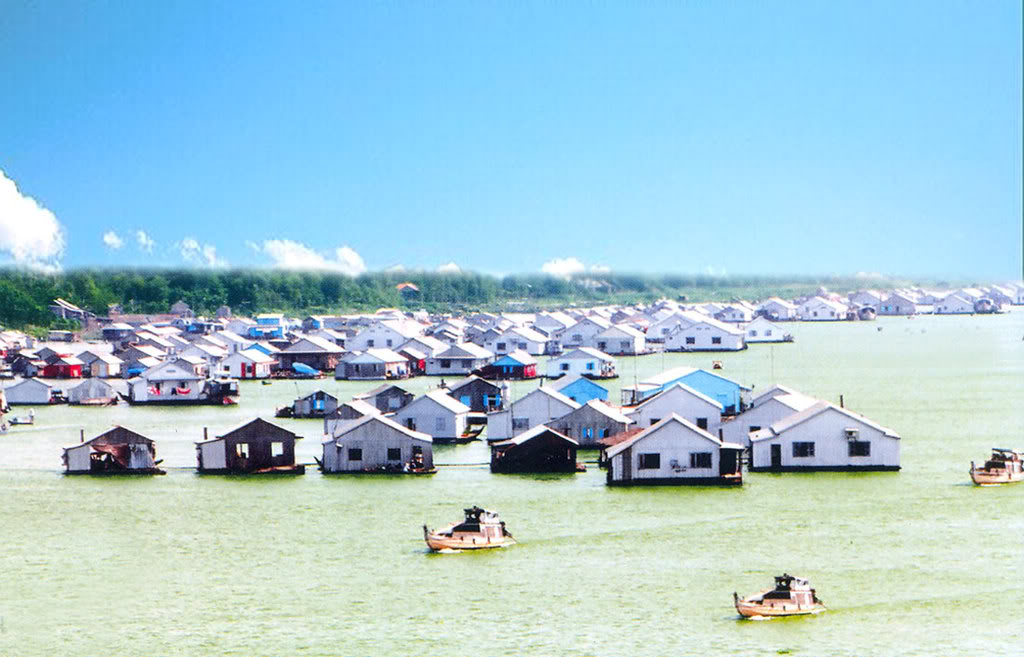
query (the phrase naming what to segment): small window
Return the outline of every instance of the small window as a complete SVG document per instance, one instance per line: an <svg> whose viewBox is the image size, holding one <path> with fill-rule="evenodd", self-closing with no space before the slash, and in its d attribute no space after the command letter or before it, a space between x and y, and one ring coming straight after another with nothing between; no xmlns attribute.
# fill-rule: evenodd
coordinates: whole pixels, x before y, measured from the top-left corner
<svg viewBox="0 0 1024 657"><path fill-rule="evenodd" d="M387 405L389 409L396 409L400 408L401 398L397 396L394 396L387 399Z"/></svg>
<svg viewBox="0 0 1024 657"><path fill-rule="evenodd" d="M848 441L848 455L851 457L866 457L870 456L870 441Z"/></svg>
<svg viewBox="0 0 1024 657"><path fill-rule="evenodd" d="M369 339L367 342L367 346L368 348L372 348L375 346L375 342L373 339Z"/></svg>
<svg viewBox="0 0 1024 657"><path fill-rule="evenodd" d="M561 372L562 371L564 372L569 370L571 366L567 363L561 363L559 367ZM588 369L590 369L592 364L588 364Z"/></svg>
<svg viewBox="0 0 1024 657"><path fill-rule="evenodd" d="M593 438L594 431L592 427L585 427L582 429L581 436L583 438Z"/></svg>
<svg viewBox="0 0 1024 657"><path fill-rule="evenodd" d="M755 337L759 334L758 333L756 329L752 329L750 332L751 337Z"/></svg>
<svg viewBox="0 0 1024 657"><path fill-rule="evenodd" d="M639 456L639 465L638 469L660 469L660 453L641 453Z"/></svg>
<svg viewBox="0 0 1024 657"><path fill-rule="evenodd" d="M451 368L451 360L449 359L442 359L440 364L442 369L443 368Z"/></svg>
<svg viewBox="0 0 1024 657"><path fill-rule="evenodd" d="M597 344L598 349L602 351L607 351L607 343L603 341L599 341Z"/></svg>
<svg viewBox="0 0 1024 657"><path fill-rule="evenodd" d="M651 418L650 421L650 425L653 426L659 422L661 418Z"/></svg>
<svg viewBox="0 0 1024 657"><path fill-rule="evenodd" d="M693 336L687 336L685 340L686 344L695 344L695 337Z"/></svg>
<svg viewBox="0 0 1024 657"><path fill-rule="evenodd" d="M529 418L512 418L512 430L524 430L529 428Z"/></svg>
<svg viewBox="0 0 1024 657"><path fill-rule="evenodd" d="M815 442L794 442L792 445L792 455L796 458L806 458L815 456Z"/></svg>
<svg viewBox="0 0 1024 657"><path fill-rule="evenodd" d="M721 344L721 337L715 336L711 339L712 344Z"/></svg>
<svg viewBox="0 0 1024 657"><path fill-rule="evenodd" d="M422 455L423 448L417 445L412 447L412 452L414 456L418 455Z"/></svg>
<svg viewBox="0 0 1024 657"><path fill-rule="evenodd" d="M751 432L759 431L762 427L758 425L749 425L748 429L748 433L753 433Z"/></svg>
<svg viewBox="0 0 1024 657"><path fill-rule="evenodd" d="M705 416L701 418L696 418L696 424L700 429L707 430L708 426L708 420Z"/></svg>
<svg viewBox="0 0 1024 657"><path fill-rule="evenodd" d="M250 452L248 443L237 443L235 449L237 457L242 458L249 458Z"/></svg>
<svg viewBox="0 0 1024 657"><path fill-rule="evenodd" d="M389 348L393 346L393 340L389 339L386 342L387 347L389 347Z"/></svg>
<svg viewBox="0 0 1024 657"><path fill-rule="evenodd" d="M284 455L284 447L283 442L279 441L275 441L271 443L271 457L278 457Z"/></svg>
<svg viewBox="0 0 1024 657"><path fill-rule="evenodd" d="M444 431L446 427L446 422L444 417L435 417L435 431Z"/></svg>
<svg viewBox="0 0 1024 657"><path fill-rule="evenodd" d="M387 461L401 461L401 448L387 448Z"/></svg>
<svg viewBox="0 0 1024 657"><path fill-rule="evenodd" d="M416 422L414 418L407 418L406 421L406 428L407 428L414 431L416 430Z"/></svg>
<svg viewBox="0 0 1024 657"><path fill-rule="evenodd" d="M765 333L766 336L770 336L772 335L772 331L771 329L767 329ZM756 331L754 333L756 336Z"/></svg>
<svg viewBox="0 0 1024 657"><path fill-rule="evenodd" d="M500 351L505 351L506 349L506 343L504 342L498 342L496 345L497 350Z"/></svg>
<svg viewBox="0 0 1024 657"><path fill-rule="evenodd" d="M620 342L620 349L623 351L629 351L631 348L631 342L627 340L624 340Z"/></svg>
<svg viewBox="0 0 1024 657"><path fill-rule="evenodd" d="M583 338L581 334L574 334L573 337L573 341L576 342L581 342Z"/></svg>
<svg viewBox="0 0 1024 657"><path fill-rule="evenodd" d="M348 461L362 461L362 448L349 448L347 454L348 452Z"/></svg>
<svg viewBox="0 0 1024 657"><path fill-rule="evenodd" d="M690 467L697 469L710 469L712 466L712 454L709 452L701 452L697 453L690 453Z"/></svg>

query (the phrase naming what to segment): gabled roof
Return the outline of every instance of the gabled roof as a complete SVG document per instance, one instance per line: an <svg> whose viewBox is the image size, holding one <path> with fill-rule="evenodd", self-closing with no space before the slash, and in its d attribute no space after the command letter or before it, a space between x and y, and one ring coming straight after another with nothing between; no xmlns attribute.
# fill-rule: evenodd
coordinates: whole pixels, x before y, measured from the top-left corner
<svg viewBox="0 0 1024 657"><path fill-rule="evenodd" d="M615 358L597 349L588 347L579 347L571 350L551 360L574 359L596 359L608 362L614 362Z"/></svg>
<svg viewBox="0 0 1024 657"><path fill-rule="evenodd" d="M770 303L776 305L784 307L790 310L796 310L797 306L790 302L777 297L772 297L759 304L758 308L762 308Z"/></svg>
<svg viewBox="0 0 1024 657"><path fill-rule="evenodd" d="M594 410L615 422L620 422L630 424L634 422L633 420L622 413L620 409L612 406L600 400L594 399L586 402L581 408L588 407Z"/></svg>
<svg viewBox="0 0 1024 657"><path fill-rule="evenodd" d="M477 381L481 381L489 385L499 389L501 386L491 381L484 379L477 375L470 375L448 387L449 394L453 394L463 387Z"/></svg>
<svg viewBox="0 0 1024 657"><path fill-rule="evenodd" d="M637 338L644 338L644 333L626 324L614 324L597 334L597 337L619 337L623 335L636 339Z"/></svg>
<svg viewBox="0 0 1024 657"><path fill-rule="evenodd" d="M353 398L351 401L340 404L339 407L346 406L364 416L371 415L380 415L380 410L375 406L370 404L360 397L361 398Z"/></svg>
<svg viewBox="0 0 1024 657"><path fill-rule="evenodd" d="M549 387L540 386L512 403L514 405L536 394L542 394L547 396L554 400L566 405L575 410L582 406L570 398L555 390Z"/></svg>
<svg viewBox="0 0 1024 657"><path fill-rule="evenodd" d="M393 388L396 388L402 392L408 394L406 390L400 386L392 383L386 383L372 389L369 391L353 396L353 400L364 400L376 396Z"/></svg>
<svg viewBox="0 0 1024 657"><path fill-rule="evenodd" d="M300 339L283 350L283 353L329 353L338 354L343 353L343 349L334 343L319 337L312 335L307 335Z"/></svg>
<svg viewBox="0 0 1024 657"><path fill-rule="evenodd" d="M527 340L542 343L549 341L547 337L535 330L531 328L520 326L516 326L505 332L505 335L512 334L517 335Z"/></svg>
<svg viewBox="0 0 1024 657"><path fill-rule="evenodd" d="M620 453L629 447L641 441L645 438L673 424L678 424L721 448L742 450L743 446L738 444L723 442L713 435L691 423L677 414L674 413L627 440L608 448L606 455L610 458Z"/></svg>
<svg viewBox="0 0 1024 657"><path fill-rule="evenodd" d="M577 441L562 434L554 430L543 424L540 424L518 435L508 439L492 442L491 447L498 447L515 445L518 446L544 433L550 433L559 438L576 446L580 445Z"/></svg>
<svg viewBox="0 0 1024 657"><path fill-rule="evenodd" d="M581 375L577 375L573 376L565 376L558 379L549 385L557 391L561 391L575 384L580 381L586 382L587 386L595 387L606 392L609 392L605 387L588 378Z"/></svg>
<svg viewBox="0 0 1024 657"><path fill-rule="evenodd" d="M338 427L341 431L333 436L334 442L340 442L348 434L370 423L375 422L383 424L388 427L405 435L411 439L429 443L433 443L433 437L427 434L411 430L401 425L387 417L376 412L372 414L365 415L361 418L349 421Z"/></svg>
<svg viewBox="0 0 1024 657"><path fill-rule="evenodd" d="M348 363L363 364L377 363L382 362L387 363L406 362L406 358L390 349L382 348L370 348L363 352L352 352L344 357L344 362Z"/></svg>
<svg viewBox="0 0 1024 657"><path fill-rule="evenodd" d="M446 350L435 356L435 358L490 358L495 355L488 350L471 343L463 343L453 344Z"/></svg>
<svg viewBox="0 0 1024 657"><path fill-rule="evenodd" d="M492 364L497 365L502 365L511 364L524 366L535 365L537 364L537 360L524 350L515 350L499 358Z"/></svg>
<svg viewBox="0 0 1024 657"><path fill-rule="evenodd" d="M235 355L246 358L257 364L268 364L276 362L276 359L270 356L258 349L252 347L238 351Z"/></svg>
<svg viewBox="0 0 1024 657"><path fill-rule="evenodd" d="M631 413L638 411L649 405L663 402L677 387L687 394L701 400L718 408L720 412L725 408L722 403L687 385L680 382L676 382L657 394L645 400L640 404L632 408Z"/></svg>
<svg viewBox="0 0 1024 657"><path fill-rule="evenodd" d="M211 439L203 441L197 441L196 444L200 444L218 441L223 439L251 425L257 425L262 429L279 435L284 434L290 435L294 440L302 439L302 437L275 424L269 422L259 417L257 417L235 427L229 431L223 433Z"/></svg>
<svg viewBox="0 0 1024 657"><path fill-rule="evenodd" d="M440 389L435 389L425 393L420 399L427 398L453 413L458 414L470 412L470 407L451 397L444 391ZM413 400L406 408L407 408L419 400Z"/></svg>
<svg viewBox="0 0 1024 657"><path fill-rule="evenodd" d="M745 335L745 331L733 325L711 318L705 318L687 327L680 329L685 332L686 332L699 325L706 325L726 333L737 336L741 335Z"/></svg>
<svg viewBox="0 0 1024 657"><path fill-rule="evenodd" d="M838 412L853 420L861 423L880 432L887 437L898 439L901 437L891 430L849 410L826 401L819 401L805 409L788 416L769 426L751 434L751 441L755 442L773 438L795 427L804 422L825 412L832 411Z"/></svg>
<svg viewBox="0 0 1024 657"><path fill-rule="evenodd" d="M599 315L590 315L581 319L566 330L567 332L579 324L588 323L592 323L604 329L606 329L612 326L611 322L607 319Z"/></svg>
<svg viewBox="0 0 1024 657"><path fill-rule="evenodd" d="M751 399L751 406L754 407L765 401L769 398L790 394L801 395L802 393L782 384L775 384Z"/></svg>

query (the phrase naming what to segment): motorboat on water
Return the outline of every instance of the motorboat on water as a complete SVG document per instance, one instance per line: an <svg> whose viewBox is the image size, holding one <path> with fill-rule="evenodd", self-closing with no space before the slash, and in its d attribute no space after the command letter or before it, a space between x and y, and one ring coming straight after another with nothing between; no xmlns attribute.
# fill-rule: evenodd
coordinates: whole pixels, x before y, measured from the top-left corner
<svg viewBox="0 0 1024 657"><path fill-rule="evenodd" d="M815 589L811 588L807 579L784 574L775 578L775 585L773 589L765 589L753 595L741 598L734 591L734 605L740 615L746 618L768 618L784 616L804 615L822 613L826 608L816 596Z"/></svg>
<svg viewBox="0 0 1024 657"><path fill-rule="evenodd" d="M454 550L473 550L505 547L517 543L513 537L499 518L497 513L474 506L464 510L465 517L462 522L451 524L443 529L433 530L424 525L424 538L431 551Z"/></svg>
<svg viewBox="0 0 1024 657"><path fill-rule="evenodd" d="M977 467L972 460L970 474L973 483L980 486L996 485L1021 481L1024 477L1024 452L1016 450L997 448L993 448L991 456L982 467Z"/></svg>

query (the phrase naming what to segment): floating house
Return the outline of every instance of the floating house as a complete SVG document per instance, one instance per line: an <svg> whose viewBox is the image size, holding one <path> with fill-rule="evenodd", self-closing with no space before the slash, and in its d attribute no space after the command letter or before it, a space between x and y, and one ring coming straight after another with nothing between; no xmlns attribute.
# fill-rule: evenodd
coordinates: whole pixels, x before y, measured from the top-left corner
<svg viewBox="0 0 1024 657"><path fill-rule="evenodd" d="M119 377L121 374L121 368L123 361L119 358L109 353L97 350L87 350L80 353L77 358L83 362L82 375L100 378L106 378Z"/></svg>
<svg viewBox="0 0 1024 657"><path fill-rule="evenodd" d="M231 397L238 395L238 381L231 379L217 379L207 378L202 372L205 366L186 357L182 357L160 363L146 370L137 377L128 381L128 401L132 404L153 404L170 405L219 404L230 403Z"/></svg>
<svg viewBox="0 0 1024 657"><path fill-rule="evenodd" d="M52 389L50 385L42 381L32 378L28 378L6 388L4 391L8 405L32 405L49 404L52 394Z"/></svg>
<svg viewBox="0 0 1024 657"><path fill-rule="evenodd" d="M470 408L449 396L444 390L436 389L424 394L394 413L392 420L412 431L418 431L429 434L435 443L450 442L457 442L465 437Z"/></svg>
<svg viewBox="0 0 1024 657"><path fill-rule="evenodd" d="M785 332L781 327L762 316L755 319L745 326L745 343L792 342L793 336Z"/></svg>
<svg viewBox="0 0 1024 657"><path fill-rule="evenodd" d="M581 347L549 359L547 363L546 376L550 378L583 376L594 379L616 378L616 362L614 358L596 349L585 347Z"/></svg>
<svg viewBox="0 0 1024 657"><path fill-rule="evenodd" d="M742 485L741 445L724 442L681 417L673 414L627 439L607 449L607 483L613 486L636 485Z"/></svg>
<svg viewBox="0 0 1024 657"><path fill-rule="evenodd" d="M722 435L727 441L750 446L750 434L758 431L812 406L819 401L784 386L774 386L753 400L751 406L742 413L722 424Z"/></svg>
<svg viewBox="0 0 1024 657"><path fill-rule="evenodd" d="M42 369L41 376L45 378L81 378L82 374L83 362L76 357L68 354L60 354L54 356L47 360L46 366Z"/></svg>
<svg viewBox="0 0 1024 657"><path fill-rule="evenodd" d="M295 362L321 372L333 371L337 366L344 352L342 348L333 343L318 337L310 335L301 338L281 351L277 356L282 369L290 369Z"/></svg>
<svg viewBox="0 0 1024 657"><path fill-rule="evenodd" d="M544 425L539 425L510 439L491 443L491 473L571 473L577 470L577 457L578 442Z"/></svg>
<svg viewBox="0 0 1024 657"><path fill-rule="evenodd" d="M432 439L430 435L411 430L384 416L375 413L340 425L330 438L324 441L321 468L325 474L362 473L429 473L434 471L432 456Z"/></svg>
<svg viewBox="0 0 1024 657"><path fill-rule="evenodd" d="M69 404L84 405L108 405L118 400L118 394L109 383L101 379L86 379L70 389L67 394Z"/></svg>
<svg viewBox="0 0 1024 657"><path fill-rule="evenodd" d="M683 418L713 435L718 435L724 404L681 382L676 382L661 392L647 399L636 407L628 407L623 409L627 416L639 427L649 427L674 414Z"/></svg>
<svg viewBox="0 0 1024 657"><path fill-rule="evenodd" d="M537 378L537 362L535 358L523 350L516 350L498 358L498 359L481 369L481 375L486 378L493 379L507 379L520 380Z"/></svg>
<svg viewBox="0 0 1024 657"><path fill-rule="evenodd" d="M382 413L374 406L362 400L354 399L353 400L339 404L335 410L324 417L324 429L323 433L326 435L334 435L338 433L341 427L346 425L354 420L361 419L369 415L377 415Z"/></svg>
<svg viewBox="0 0 1024 657"><path fill-rule="evenodd" d="M295 441L302 437L259 418L257 418L237 428L213 439L205 439L206 433L204 428L204 441L196 443L198 472L202 474L304 474L304 466L295 462Z"/></svg>
<svg viewBox="0 0 1024 657"><path fill-rule="evenodd" d="M550 427L556 431L578 442L579 447L591 449L599 447L598 441L621 433L627 430L633 421L619 410L599 400L590 400L571 412L550 422Z"/></svg>
<svg viewBox="0 0 1024 657"><path fill-rule="evenodd" d="M581 405L548 387L539 387L514 402L505 410L488 414L488 441L510 438L541 424L546 424L577 409Z"/></svg>
<svg viewBox="0 0 1024 657"><path fill-rule="evenodd" d="M608 401L609 391L605 388L591 379L578 375L562 377L553 382L550 387L576 402L580 404L584 404L592 400Z"/></svg>
<svg viewBox="0 0 1024 657"><path fill-rule="evenodd" d="M561 342L563 346L572 347L578 347L590 345L598 334L606 330L612 326L611 322L599 316L593 316L580 319L577 323L565 330L562 336Z"/></svg>
<svg viewBox="0 0 1024 657"><path fill-rule="evenodd" d="M292 417L299 418L323 418L333 413L338 407L338 399L334 396L322 390L318 390L294 401L292 407Z"/></svg>
<svg viewBox="0 0 1024 657"><path fill-rule="evenodd" d="M772 297L759 305L754 313L773 321L791 321L799 318L799 309L795 304L776 297Z"/></svg>
<svg viewBox="0 0 1024 657"><path fill-rule="evenodd" d="M846 319L848 308L845 304L826 298L815 296L802 303L799 307L799 317L804 321L838 321Z"/></svg>
<svg viewBox="0 0 1024 657"><path fill-rule="evenodd" d="M352 399L364 401L372 405L381 413L391 413L399 410L407 405L414 399L414 395L397 385L386 383L366 393L355 395Z"/></svg>
<svg viewBox="0 0 1024 657"><path fill-rule="evenodd" d="M634 406L677 383L683 383L722 404L722 415L734 415L743 411L749 402L751 388L720 375L703 369L682 366L668 370L630 386L623 387L621 391L622 406Z"/></svg>
<svg viewBox="0 0 1024 657"><path fill-rule="evenodd" d="M116 426L92 439L64 449L62 458L66 474L85 474L104 475L127 474L142 475L165 474L165 472L157 467L159 462L155 461L155 442L135 432L120 426Z"/></svg>
<svg viewBox="0 0 1024 657"><path fill-rule="evenodd" d="M406 357L390 349L382 348L371 348L362 352L351 352L342 357L335 370L335 379L342 380L370 380L401 379L408 378L410 374L409 361Z"/></svg>
<svg viewBox="0 0 1024 657"><path fill-rule="evenodd" d="M665 351L734 351L746 349L745 331L729 324L709 318L704 319L688 326L679 326L669 333L665 340Z"/></svg>
<svg viewBox="0 0 1024 657"><path fill-rule="evenodd" d="M447 387L447 394L470 408L471 412L478 413L490 413L504 409L505 403L504 389L500 386L476 375L471 375Z"/></svg>
<svg viewBox="0 0 1024 657"><path fill-rule="evenodd" d="M262 379L270 377L273 366L277 363L276 359L268 355L261 350L254 348L249 348L232 352L223 359L220 364L220 369L223 374L232 378L241 379Z"/></svg>
<svg viewBox="0 0 1024 657"><path fill-rule="evenodd" d="M592 347L605 354L622 355L638 355L648 353L644 333L628 325L619 324L610 326L606 329L598 333L592 338L585 342L584 346Z"/></svg>
<svg viewBox="0 0 1024 657"><path fill-rule="evenodd" d="M488 350L471 343L458 343L452 345L447 349L436 356L427 359L425 371L426 375L438 375L442 376L455 375L467 375L479 370L489 364L494 358L494 354Z"/></svg>
<svg viewBox="0 0 1024 657"><path fill-rule="evenodd" d="M836 470L841 471L860 470L879 471L900 469L900 437L896 433L846 409L824 401L820 401L811 406L750 434L752 458L751 471L767 471L778 472Z"/></svg>

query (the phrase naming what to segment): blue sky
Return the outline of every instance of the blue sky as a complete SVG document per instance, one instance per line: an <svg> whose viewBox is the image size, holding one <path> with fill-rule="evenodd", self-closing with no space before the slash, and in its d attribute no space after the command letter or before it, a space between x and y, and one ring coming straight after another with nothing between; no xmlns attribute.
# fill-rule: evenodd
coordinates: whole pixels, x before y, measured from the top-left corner
<svg viewBox="0 0 1024 657"><path fill-rule="evenodd" d="M5 2L0 21L0 261L42 268L115 265L324 267L347 271L455 266L493 273L590 268L651 272L850 274L860 272L930 276L1020 277L1022 210L1021 8L1019 2L814 2L275 2Z"/></svg>

